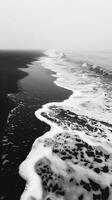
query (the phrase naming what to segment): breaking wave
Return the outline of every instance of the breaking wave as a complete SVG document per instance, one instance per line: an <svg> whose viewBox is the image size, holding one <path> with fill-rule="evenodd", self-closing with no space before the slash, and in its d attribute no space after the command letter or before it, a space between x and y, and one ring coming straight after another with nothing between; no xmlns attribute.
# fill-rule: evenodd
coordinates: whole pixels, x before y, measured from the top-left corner
<svg viewBox="0 0 112 200"><path fill-rule="evenodd" d="M44 57L41 57L39 61L42 66L55 72L56 81L54 82L59 86L65 88L73 92L70 97L62 102L55 102L47 104L35 112L36 117L50 125L51 127L50 131L38 138L34 143L30 152L25 161L20 166L20 174L27 182L25 190L21 196L21 200L96 200L112 200L112 91L112 83L109 78L104 78L105 74L99 66L89 65L87 62L80 65L76 62L70 62L64 54L53 51L46 51Z"/></svg>
<svg viewBox="0 0 112 200"><path fill-rule="evenodd" d="M88 67L86 68L94 72L99 75L104 76L102 77L112 78L112 71L108 71L110 70L105 69L101 66L95 64L93 65L87 63L83 63L82 66L83 67Z"/></svg>

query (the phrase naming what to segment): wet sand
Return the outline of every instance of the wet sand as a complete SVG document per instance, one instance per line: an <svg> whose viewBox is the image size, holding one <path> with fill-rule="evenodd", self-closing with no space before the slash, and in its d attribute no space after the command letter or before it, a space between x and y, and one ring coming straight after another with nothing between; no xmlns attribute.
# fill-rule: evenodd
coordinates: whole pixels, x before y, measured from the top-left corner
<svg viewBox="0 0 112 200"><path fill-rule="evenodd" d="M14 105L14 103L10 100L7 98L7 94L13 93L17 93L18 91L18 81L26 76L28 74L25 72L20 70L20 68L26 68L27 66L27 64L29 64L33 61L37 59L37 55L38 56L43 54L38 52L20 51L0 51L0 100L0 122L1 120L0 127L1 132L4 128L6 119L9 111Z"/></svg>
<svg viewBox="0 0 112 200"><path fill-rule="evenodd" d="M8 149L7 148L6 146L3 146L3 140L5 132L5 130L7 122L7 118L10 111L12 109L16 106L16 102L12 101L13 100L8 97L8 94L17 94L19 90L18 85L18 81L28 75L29 74L25 72L20 70L20 68L27 68L27 64L29 64L36 60L38 56L42 55L42 52L24 51L0 51L0 144L1 154L1 158L2 160L3 156L4 149ZM1 167L2 174L0 179L2 183L0 195L0 199L12 199L15 187L14 188L15 183L13 183L12 174L11 175L9 171L12 169L7 170L7 168L3 171ZM12 185L12 189L10 191L10 185ZM3 166L3 161L2 163L2 168ZM11 194L12 192L12 196L10 196Z"/></svg>
<svg viewBox="0 0 112 200"><path fill-rule="evenodd" d="M9 200L12 199L19 200L25 186L25 181L19 176L18 171L19 166L21 162L25 159L28 154L35 139L43 134L49 130L50 126L41 121L36 118L34 114L35 110L39 109L44 104L50 102L58 101L62 101L70 96L71 92L65 89L59 87L54 84L55 77L51 77L52 71L45 69L38 65L34 61L43 54L40 52L10 52L5 52L1 57L2 62L2 66L6 67L1 67L2 77L6 77L7 83L4 81L2 90L6 100L6 104L2 102L1 108L4 115L0 117L4 122L4 130L2 129L1 143L2 153L2 174L1 178L2 182L1 195L0 199L5 199ZM5 96L10 93L9 97ZM22 70L18 69L21 68Z"/></svg>

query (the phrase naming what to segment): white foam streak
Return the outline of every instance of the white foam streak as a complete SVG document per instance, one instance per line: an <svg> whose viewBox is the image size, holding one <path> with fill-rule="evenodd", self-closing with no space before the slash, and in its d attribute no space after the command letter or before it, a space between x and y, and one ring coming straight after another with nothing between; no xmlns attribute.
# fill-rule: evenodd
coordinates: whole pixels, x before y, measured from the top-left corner
<svg viewBox="0 0 112 200"><path fill-rule="evenodd" d="M46 68L51 70L56 73L55 77L57 77L55 84L66 89L73 91L73 93L68 99L64 101L63 105L69 107L69 109L70 109L76 113L88 116L89 117L94 118L101 121L105 121L111 124L112 122L112 113L108 112L109 111L104 111L104 101L105 95L103 89L101 89L101 83L97 81L97 92L94 92L94 88L96 87L96 79L89 78L91 79L85 86L86 79L88 77L75 73L71 73L70 68L74 67L67 67L69 66L69 62L67 66L66 61L65 61L59 57L51 58L53 57L43 57L45 58L41 58L40 61L41 65ZM77 95L75 94L78 94L79 98L76 98ZM82 84L81 85L81 80L82 80ZM61 67L60 65L61 62ZM79 81L80 79L80 83ZM84 85L83 84L84 81ZM93 111L94 109L94 113Z"/></svg>
<svg viewBox="0 0 112 200"><path fill-rule="evenodd" d="M79 165L73 165L70 161L70 163L63 162L60 158L53 155L51 147L45 147L43 142L45 138L53 138L57 134L63 132L63 127L58 125L50 120L49 120L41 115L42 112L48 113L49 107L53 105L64 108L66 110L71 111L80 115L84 115L91 118L110 123L112 123L112 113L107 113L109 112L104 111L104 106L105 102L104 101L105 95L103 89L100 87L98 89L98 84L100 86L100 82L96 81L93 77L93 79L86 76L82 76L82 74L75 72L71 73L70 69L74 67L70 64L69 66L63 58L65 54L61 54L54 51L46 51L45 54L49 57L42 57L39 61L43 67L51 70L56 73L56 79L55 84L59 86L67 89L73 92L71 96L67 99L62 102L58 103L55 102L46 104L41 108L35 112L36 117L42 121L43 121L51 126L50 131L46 133L35 141L29 154L24 162L20 166L19 172L22 177L26 179L27 183L27 186L22 196L21 195L21 200L31 200L31 196L37 200L42 200L42 196L43 194L41 181L39 177L34 170L34 166L37 161L44 157L48 158L52 163L52 167L53 171L57 171L66 176L65 170L68 164L72 166L77 173L78 179L83 178L87 176L91 177L103 185L109 185L112 180L112 176L106 174L106 175L102 173L102 176L97 175L89 169L84 168ZM80 135L80 138L85 142L94 147L98 147L102 148L109 153L112 153L112 147L111 143L105 142L105 139L101 139L101 141L95 139L91 136L87 136L84 132L75 131L75 135ZM67 131L71 133L71 127ZM112 136L109 135L111 142L112 140ZM103 178L106 181L103 184ZM86 63L85 64L81 67L85 67ZM88 78L89 81L87 85ZM90 195L88 199L90 200ZM97 93L96 91L97 86ZM88 196L86 199L87 200ZM111 196L112 199L112 195Z"/></svg>
<svg viewBox="0 0 112 200"><path fill-rule="evenodd" d="M49 158L51 153L51 149L49 147L48 149L43 147L42 143L38 143L38 141L34 141L36 142L34 143L32 149L24 162L20 165L19 172L22 177L27 181L27 185L23 194L21 197L21 200L30 200L32 196L33 197L37 200L41 200L42 196L42 189L41 180L39 176L38 176L34 170L34 166L37 161L45 156Z"/></svg>

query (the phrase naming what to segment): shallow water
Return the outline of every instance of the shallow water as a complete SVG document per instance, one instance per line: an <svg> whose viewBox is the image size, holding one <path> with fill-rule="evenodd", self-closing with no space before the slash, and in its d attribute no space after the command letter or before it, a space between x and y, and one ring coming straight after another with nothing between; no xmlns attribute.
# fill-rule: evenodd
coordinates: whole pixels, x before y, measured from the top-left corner
<svg viewBox="0 0 112 200"><path fill-rule="evenodd" d="M2 151L1 157L2 165L1 170L2 174L1 177L2 183L1 190L0 199L10 200L11 199L20 199L21 194L24 189L25 182L23 180L19 175L18 171L20 163L25 159L28 154L35 139L43 134L51 128L46 124L37 119L34 114L35 110L39 109L44 104L53 101L61 101L66 98L71 94L71 91L68 91L65 89L57 87L53 82L56 79L50 75L53 74L48 70L44 69L36 62L32 60L32 64L29 64L27 68L22 68L19 73L27 76L23 76L21 80L16 80L17 82L15 87L17 88L16 93L11 89L11 92L7 92L7 97L9 101L13 102L13 107L8 111L6 120L6 126L1 137L1 147ZM14 72L18 75L18 71ZM37 61L38 59L38 52L37 54ZM47 76L46 81L44 80ZM12 85L14 89L14 85L12 84ZM52 91L56 91L56 93ZM20 59L22 55L21 54Z"/></svg>
<svg viewBox="0 0 112 200"><path fill-rule="evenodd" d="M23 88L27 92L30 94L33 94L35 97L43 99L44 102L45 98L48 102L57 101L62 101L62 99L67 99L72 93L72 92L67 90L60 87L58 87L52 82L54 82L56 78L53 77L54 72L50 70L46 70L46 69L42 67L38 61L36 61L27 69L22 69L30 75L21 80L21 84ZM41 102L41 106L42 105L45 103Z"/></svg>

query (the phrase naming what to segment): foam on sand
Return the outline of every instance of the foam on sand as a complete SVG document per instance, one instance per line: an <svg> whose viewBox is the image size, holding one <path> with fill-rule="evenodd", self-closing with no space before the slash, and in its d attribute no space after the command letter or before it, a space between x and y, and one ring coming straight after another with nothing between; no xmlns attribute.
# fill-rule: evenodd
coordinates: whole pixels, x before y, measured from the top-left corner
<svg viewBox="0 0 112 200"><path fill-rule="evenodd" d="M64 55L54 51L45 51L45 57L40 58L40 62L42 66L56 72L55 76L56 78L55 84L59 86L73 91L73 93L68 99L61 102L48 103L35 112L36 117L50 125L51 127L50 131L46 133L35 141L29 154L24 162L20 166L20 174L27 182L25 190L21 196L21 200L90 200L94 199L103 200L112 199L112 115L111 98L108 92L108 85L102 82L101 77L93 74L89 68L88 70L87 64L80 66L76 63L70 63Z"/></svg>

